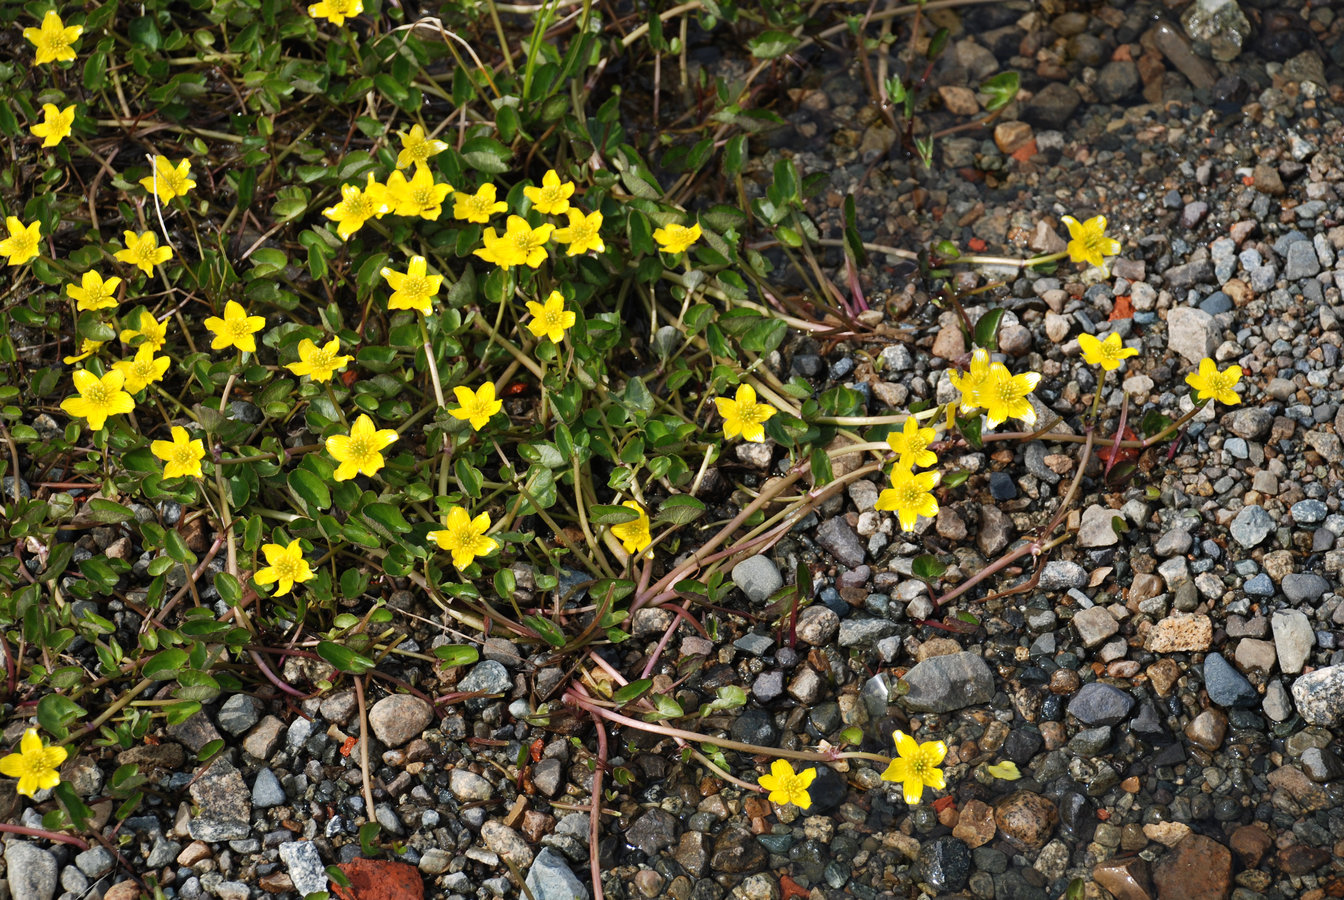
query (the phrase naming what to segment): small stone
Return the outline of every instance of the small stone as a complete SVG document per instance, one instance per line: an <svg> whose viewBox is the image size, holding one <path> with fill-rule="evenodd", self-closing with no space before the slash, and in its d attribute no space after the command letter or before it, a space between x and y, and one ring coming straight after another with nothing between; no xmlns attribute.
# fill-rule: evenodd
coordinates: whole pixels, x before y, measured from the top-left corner
<svg viewBox="0 0 1344 900"><path fill-rule="evenodd" d="M551 758L543 758L532 767L532 779L533 783L541 793L548 797L556 797L563 785L563 764L559 759Z"/></svg>
<svg viewBox="0 0 1344 900"><path fill-rule="evenodd" d="M1262 706L1266 715L1275 722L1282 722L1288 719L1293 713L1293 708L1287 690L1280 680L1271 680L1267 686Z"/></svg>
<svg viewBox="0 0 1344 900"><path fill-rule="evenodd" d="M1060 129L1067 123L1081 102L1081 98L1077 91L1060 82L1050 82L1027 102L1022 114L1027 121L1048 129Z"/></svg>
<svg viewBox="0 0 1344 900"><path fill-rule="evenodd" d="M966 843L955 837L945 836L923 843L917 863L922 882L941 892L955 892L965 887L972 867L972 855Z"/></svg>
<svg viewBox="0 0 1344 900"><path fill-rule="evenodd" d="M954 654L934 657L920 662L908 671L903 680L909 689L902 699L906 706L916 711L943 713L990 701L995 693L994 675L983 658L971 652L961 652Z"/></svg>
<svg viewBox="0 0 1344 900"><path fill-rule="evenodd" d="M1181 18L1182 25L1191 39L1207 43L1210 55L1216 60L1226 62L1236 59L1252 32L1252 26L1235 0L1197 0L1186 9Z"/></svg>
<svg viewBox="0 0 1344 900"><path fill-rule="evenodd" d="M1079 563L1063 560L1051 560L1044 566L1038 585L1041 590L1048 591L1066 591L1070 589L1080 589L1086 585L1088 576L1086 571Z"/></svg>
<svg viewBox="0 0 1344 900"><path fill-rule="evenodd" d="M1299 713L1308 724L1332 727L1344 719L1344 664L1321 668L1301 676L1294 680L1291 690L1294 701Z"/></svg>
<svg viewBox="0 0 1344 900"><path fill-rule="evenodd" d="M840 647L869 646L897 631L896 623L885 619L848 617L839 624L838 643Z"/></svg>
<svg viewBox="0 0 1344 900"><path fill-rule="evenodd" d="M714 838L710 862L711 869L730 874L739 874L758 871L764 867L768 861L768 853L752 833L743 827L734 825L727 828Z"/></svg>
<svg viewBox="0 0 1344 900"><path fill-rule="evenodd" d="M1242 825L1233 832L1230 838L1230 847L1247 869L1257 869L1262 858L1274 845L1273 839L1266 829L1257 825Z"/></svg>
<svg viewBox="0 0 1344 900"><path fill-rule="evenodd" d="M248 754L257 759L269 759L279 746L285 730L282 722L274 716L267 714L243 740L243 750Z"/></svg>
<svg viewBox="0 0 1344 900"><path fill-rule="evenodd" d="M1190 364L1196 366L1205 358L1213 355L1218 339L1212 316L1205 312L1193 307L1178 307L1171 310L1167 317L1168 339L1168 349L1182 357Z"/></svg>
<svg viewBox="0 0 1344 900"><path fill-rule="evenodd" d="M399 747L422 734L433 719L433 708L421 698L407 694L394 694L380 700L369 709L368 716L369 725L379 741L391 748ZM503 671L503 666L497 662L485 661L477 665L473 672L485 665L497 666ZM467 686L465 677L459 685L460 690L467 691L477 689Z"/></svg>
<svg viewBox="0 0 1344 900"><path fill-rule="evenodd" d="M818 647L827 646L835 636L840 626L840 620L837 614L825 605L817 604L806 608L799 616L796 631L799 640L812 646Z"/></svg>
<svg viewBox="0 0 1344 900"><path fill-rule="evenodd" d="M1181 898L1185 900L1226 900L1231 890L1232 880L1232 854L1226 847L1201 834L1189 833L1154 866L1153 881L1160 898Z"/></svg>
<svg viewBox="0 0 1344 900"><path fill-rule="evenodd" d="M1261 676L1269 674L1272 670L1276 661L1275 645L1267 641L1251 638L1245 638L1238 643L1234 656L1234 660L1238 668L1245 673L1255 673Z"/></svg>
<svg viewBox="0 0 1344 900"><path fill-rule="evenodd" d="M1121 859L1114 859L1099 863L1093 867L1092 876L1095 883L1107 891L1117 900L1151 900L1151 877L1148 862L1141 857L1129 857Z"/></svg>
<svg viewBox="0 0 1344 900"><path fill-rule="evenodd" d="M1344 764L1334 752L1325 748L1309 747L1302 753L1300 760L1304 773L1313 781L1319 783L1325 783L1338 780L1344 776Z"/></svg>
<svg viewBox="0 0 1344 900"><path fill-rule="evenodd" d="M1095 88L1099 99L1104 103L1112 104L1124 101L1138 94L1142 84L1137 64L1130 60L1113 60L1102 66L1098 73ZM1194 227L1197 221L1186 227Z"/></svg>
<svg viewBox="0 0 1344 900"><path fill-rule="evenodd" d="M1058 809L1050 800L1032 791L1018 790L1001 799L995 806L995 823L1000 834L1012 845L1022 850L1038 850L1048 842L1059 820Z"/></svg>
<svg viewBox="0 0 1344 900"><path fill-rule="evenodd" d="M1192 743L1210 752L1215 751L1221 746L1228 730L1228 718L1222 711L1213 709L1206 709L1193 719L1185 729L1185 733Z"/></svg>
<svg viewBox="0 0 1344 900"><path fill-rule="evenodd" d="M15 898L31 898L35 900L53 900L58 884L58 865L56 859L49 851L20 840L12 840L6 844L4 854L10 895Z"/></svg>
<svg viewBox="0 0 1344 900"><path fill-rule="evenodd" d="M1113 525L1113 519L1119 516L1116 511L1093 503L1083 512L1077 540L1079 546L1086 548L1112 546L1120 539Z"/></svg>
<svg viewBox="0 0 1344 900"><path fill-rule="evenodd" d="M1282 580L1281 587L1288 600L1294 604L1315 603L1330 589L1330 584L1324 577L1311 573L1295 573L1286 575Z"/></svg>
<svg viewBox="0 0 1344 900"><path fill-rule="evenodd" d="M527 874L525 882L534 900L589 900L590 895L587 887L575 875L564 858L549 847L545 847L536 856Z"/></svg>
<svg viewBox="0 0 1344 900"><path fill-rule="evenodd" d="M252 812L251 794L239 771L223 756L214 759L191 783L189 792L200 813L189 821L190 835L197 840L212 842L246 839L251 833L250 821Z"/></svg>
<svg viewBox="0 0 1344 900"><path fill-rule="evenodd" d="M1094 647L1104 642L1119 631L1119 625L1111 614L1104 607L1096 606L1077 612L1071 620L1086 648Z"/></svg>
<svg viewBox="0 0 1344 900"><path fill-rule="evenodd" d="M1298 280L1316 276L1320 270L1320 264L1313 245L1307 241L1300 241L1289 245L1285 264L1284 277L1290 280Z"/></svg>
<svg viewBox="0 0 1344 900"><path fill-rule="evenodd" d="M295 890L301 898L310 893L328 890L328 877L317 849L309 840L280 843L278 850L281 859L286 867Z"/></svg>
<svg viewBox="0 0 1344 900"><path fill-rule="evenodd" d="M938 331L931 351L934 357L947 360L955 360L966 353L965 337L959 327L955 325L947 325Z"/></svg>
<svg viewBox="0 0 1344 900"><path fill-rule="evenodd" d="M994 837L997 831L993 808L979 799L970 799L962 807L957 823L952 832L953 836L963 841L973 850L990 842Z"/></svg>
<svg viewBox="0 0 1344 900"><path fill-rule="evenodd" d="M231 696L221 706L217 715L218 726L229 734L235 736L241 735L257 723L260 713L260 704L250 695L238 693Z"/></svg>
<svg viewBox="0 0 1344 900"><path fill-rule="evenodd" d="M1266 163L1257 163L1253 170L1252 176L1255 188L1261 193L1273 196L1281 196L1287 192L1278 171L1274 166Z"/></svg>
<svg viewBox="0 0 1344 900"><path fill-rule="evenodd" d="M1208 616L1176 614L1159 620L1149 631L1145 640L1145 648L1154 653L1166 653L1200 651L1207 650L1211 644L1213 635L1212 621Z"/></svg>
<svg viewBox="0 0 1344 900"><path fill-rule="evenodd" d="M938 92L946 110L956 116L975 116L979 111L979 104L974 93L971 89L961 86L945 85L939 87Z"/></svg>
<svg viewBox="0 0 1344 900"><path fill-rule="evenodd" d="M1029 124L1019 121L1000 122L994 129L993 138L998 149L1005 155L1010 155L1032 140L1033 132Z"/></svg>
<svg viewBox="0 0 1344 900"><path fill-rule="evenodd" d="M1067 711L1085 725L1114 725L1122 721L1133 708L1135 701L1131 695L1111 685L1100 682L1092 682L1084 685L1069 703Z"/></svg>
<svg viewBox="0 0 1344 900"><path fill-rule="evenodd" d="M753 602L762 602L783 586L784 582L777 565L772 559L763 555L757 555L745 559L733 567L731 575L733 583Z"/></svg>
<svg viewBox="0 0 1344 900"><path fill-rule="evenodd" d="M534 860L533 851L517 831L499 821L489 820L481 826L481 838L487 848L501 857L509 860L519 867L529 867Z"/></svg>
<svg viewBox="0 0 1344 900"><path fill-rule="evenodd" d="M1206 690L1211 701L1224 707L1248 708L1255 705L1260 698L1249 681L1219 653L1209 653L1205 658L1203 669Z"/></svg>
<svg viewBox="0 0 1344 900"><path fill-rule="evenodd" d="M253 807L265 809L283 805L286 801L286 794L278 778L270 768L263 768L257 773L252 790Z"/></svg>
<svg viewBox="0 0 1344 900"><path fill-rule="evenodd" d="M1281 610L1274 613L1271 620L1275 646L1280 670L1287 674L1297 674L1301 671L1315 644L1315 633L1306 614L1298 610Z"/></svg>
<svg viewBox="0 0 1344 900"><path fill-rule="evenodd" d="M840 563L851 568L855 568L864 562L866 551L863 544L854 530L843 517L834 517L826 520L816 531L816 543L830 553Z"/></svg>
<svg viewBox="0 0 1344 900"><path fill-rule="evenodd" d="M487 800L494 794L494 786L486 779L480 775L463 768L454 768L449 775L449 789L460 802L477 802Z"/></svg>
<svg viewBox="0 0 1344 900"><path fill-rule="evenodd" d="M512 688L512 680L504 665L494 660L483 660L475 665L469 673L458 683L459 691L484 692L484 697L468 703L477 703L479 709L490 702L487 698L507 693ZM423 729L410 736L418 736Z"/></svg>
<svg viewBox="0 0 1344 900"><path fill-rule="evenodd" d="M1313 525L1324 521L1328 513L1328 506L1319 500L1309 499L1296 502L1290 509L1290 513L1296 525Z"/></svg>

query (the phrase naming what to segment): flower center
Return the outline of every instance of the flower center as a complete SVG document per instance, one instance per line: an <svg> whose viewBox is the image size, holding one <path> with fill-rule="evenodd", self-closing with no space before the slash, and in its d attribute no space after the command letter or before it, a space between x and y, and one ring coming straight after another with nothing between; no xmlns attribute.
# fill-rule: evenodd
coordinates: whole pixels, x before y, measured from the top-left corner
<svg viewBox="0 0 1344 900"><path fill-rule="evenodd" d="M490 203L491 202L482 197L472 195L467 201L468 210L473 214L487 214Z"/></svg>
<svg viewBox="0 0 1344 900"><path fill-rule="evenodd" d="M174 462L179 465L184 466L191 466L196 462L193 450L189 443L177 447L174 452Z"/></svg>
<svg viewBox="0 0 1344 900"><path fill-rule="evenodd" d="M310 360L310 365L315 368L327 368L332 366L334 354L324 349L318 349L312 356Z"/></svg>
<svg viewBox="0 0 1344 900"><path fill-rule="evenodd" d="M558 186L554 187L544 187L541 192L541 200L543 204L552 204L558 202L562 199L561 194L561 189Z"/></svg>
<svg viewBox="0 0 1344 900"><path fill-rule="evenodd" d="M360 437L352 437L349 447L351 458L361 464L369 459L373 452L373 448L370 439L362 436Z"/></svg>
<svg viewBox="0 0 1344 900"><path fill-rule="evenodd" d="M923 492L919 488L915 483L912 482L907 484L903 487L900 495L903 505L907 507L913 506L917 504Z"/></svg>
<svg viewBox="0 0 1344 900"><path fill-rule="evenodd" d="M91 403L100 406L107 405L110 401L111 391L100 383L90 386L84 397Z"/></svg>
<svg viewBox="0 0 1344 900"><path fill-rule="evenodd" d="M351 217L367 218L373 215L373 205L371 199L366 195L362 195L349 200L347 206L348 210ZM344 10L338 10L339 14L344 14Z"/></svg>
<svg viewBox="0 0 1344 900"><path fill-rule="evenodd" d="M227 323L230 334L236 339L245 337L251 334L247 324L246 319L236 319Z"/></svg>
<svg viewBox="0 0 1344 900"><path fill-rule="evenodd" d="M918 757L910 762L910 769L916 776L922 776L927 772L930 767L925 759Z"/></svg>
<svg viewBox="0 0 1344 900"><path fill-rule="evenodd" d="M278 561L273 567L279 579L284 580L294 581L298 570L298 565L297 561L289 557L285 557Z"/></svg>
<svg viewBox="0 0 1344 900"><path fill-rule="evenodd" d="M428 188L423 188L412 192L412 199L418 207L425 209L430 208L433 204L433 199L432 190ZM417 158L421 158L425 154L421 153Z"/></svg>
<svg viewBox="0 0 1344 900"><path fill-rule="evenodd" d="M534 239L532 234L528 232L521 232L515 232L513 238L515 246L518 250L524 253L529 253L534 247Z"/></svg>
<svg viewBox="0 0 1344 900"><path fill-rule="evenodd" d="M477 543L478 536L469 524L459 529L454 533L453 538L454 542L464 551L474 551Z"/></svg>
<svg viewBox="0 0 1344 900"><path fill-rule="evenodd" d="M1001 402L1010 403L1017 399L1017 393L1011 379L1005 379L998 385L998 395Z"/></svg>
<svg viewBox="0 0 1344 900"><path fill-rule="evenodd" d="M755 404L743 404L738 407L738 416L741 421L746 424L757 424L759 421L759 405Z"/></svg>
<svg viewBox="0 0 1344 900"><path fill-rule="evenodd" d="M428 293L426 279L418 276L409 276L402 282L401 292L416 297L424 295Z"/></svg>
<svg viewBox="0 0 1344 900"><path fill-rule="evenodd" d="M547 311L544 317L544 323L549 328L559 328L563 327L561 318L562 314L560 311Z"/></svg>

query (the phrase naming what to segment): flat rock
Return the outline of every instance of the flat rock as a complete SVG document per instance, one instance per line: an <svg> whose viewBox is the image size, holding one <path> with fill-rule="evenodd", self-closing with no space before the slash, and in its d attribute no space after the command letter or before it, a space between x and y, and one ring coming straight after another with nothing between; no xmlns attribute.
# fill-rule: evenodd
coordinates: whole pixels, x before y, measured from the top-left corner
<svg viewBox="0 0 1344 900"><path fill-rule="evenodd" d="M1329 582L1321 576L1313 573L1292 573L1284 576L1280 586L1286 598L1295 605L1314 603L1319 600L1330 588Z"/></svg>
<svg viewBox="0 0 1344 900"><path fill-rule="evenodd" d="M840 563L851 568L855 568L864 562L866 551L857 534L843 517L834 517L823 522L816 532L816 543L830 553Z"/></svg>
<svg viewBox="0 0 1344 900"><path fill-rule="evenodd" d="M399 747L422 734L433 719L433 708L424 699L408 694L393 694L380 700L371 707L368 714L369 725L380 742L391 748ZM504 668L501 664L491 661L487 663ZM462 690L472 690L465 686L460 686Z"/></svg>
<svg viewBox="0 0 1344 900"><path fill-rule="evenodd" d="M1232 854L1225 846L1203 835L1191 833L1184 838L1156 864L1153 875L1158 900L1226 900L1231 890L1232 882Z"/></svg>
<svg viewBox="0 0 1344 900"><path fill-rule="evenodd" d="M1119 625L1109 611L1099 605L1077 612L1072 619L1072 624L1086 647L1094 647L1104 642L1119 631Z"/></svg>
<svg viewBox="0 0 1344 900"><path fill-rule="evenodd" d="M993 673L982 657L969 651L925 659L909 670L903 679L910 690L901 699L910 709L921 712L947 712L990 701L996 692Z"/></svg>
<svg viewBox="0 0 1344 900"><path fill-rule="evenodd" d="M1308 724L1330 727L1339 723L1344 716L1344 665L1336 665L1322 668L1301 676L1294 680L1291 690L1294 701L1299 713Z"/></svg>
<svg viewBox="0 0 1344 900"><path fill-rule="evenodd" d="M1176 614L1159 620L1149 631L1145 640L1146 649L1154 653L1166 653L1200 651L1207 650L1212 642L1213 631L1211 618L1204 615L1194 615Z"/></svg>
<svg viewBox="0 0 1344 900"><path fill-rule="evenodd" d="M1168 340L1168 349L1180 356L1193 366L1197 366L1204 358L1211 357L1217 345L1218 335L1211 315L1195 307L1176 307L1170 311L1167 318Z"/></svg>
<svg viewBox="0 0 1344 900"><path fill-rule="evenodd" d="M526 876L525 882L534 900L589 900L590 894L584 883L577 878L563 857L547 846L538 853Z"/></svg>
<svg viewBox="0 0 1344 900"><path fill-rule="evenodd" d="M762 602L784 585L784 581L775 562L766 555L756 555L743 560L733 567L731 577L734 584L753 602Z"/></svg>
<svg viewBox="0 0 1344 900"><path fill-rule="evenodd" d="M316 847L308 840L281 843L278 849L281 860L285 865L296 892L301 898L310 893L328 890L328 877Z"/></svg>
<svg viewBox="0 0 1344 900"><path fill-rule="evenodd" d="M189 792L199 812L187 825L193 839L209 842L245 839L251 835L250 821L252 812L251 793L238 769L224 757L216 757L190 785Z"/></svg>
<svg viewBox="0 0 1344 900"><path fill-rule="evenodd" d="M1142 857L1130 857L1122 859L1113 859L1097 864L1092 871L1093 880L1098 885L1106 889L1117 900L1152 900L1151 876L1148 864Z"/></svg>
<svg viewBox="0 0 1344 900"><path fill-rule="evenodd" d="M1087 548L1111 546L1118 542L1119 537L1113 526L1113 520L1119 513L1101 505L1093 504L1083 511L1077 539L1079 546Z"/></svg>
<svg viewBox="0 0 1344 900"><path fill-rule="evenodd" d="M1301 671L1315 645L1315 633L1306 614L1298 610L1281 610L1275 612L1271 619L1271 624L1280 670L1286 674L1297 674Z"/></svg>
<svg viewBox="0 0 1344 900"><path fill-rule="evenodd" d="M481 838L487 848L501 857L510 861L521 868L530 866L534 860L534 854L527 842L516 830L498 821L488 820L481 828Z"/></svg>
<svg viewBox="0 0 1344 900"><path fill-rule="evenodd" d="M4 853L10 895L15 898L31 898L35 900L52 900L56 893L58 874L58 864L52 853L33 844L18 840L12 840L6 845Z"/></svg>
<svg viewBox="0 0 1344 900"><path fill-rule="evenodd" d="M1081 722L1088 726L1107 725L1114 725L1124 720L1135 704L1134 698L1124 691L1111 685L1100 682L1090 682L1082 687L1068 704L1068 712Z"/></svg>
<svg viewBox="0 0 1344 900"><path fill-rule="evenodd" d="M1275 521L1260 505L1251 505L1243 508L1234 519L1230 527L1231 536L1244 548L1251 549L1263 542L1275 528Z"/></svg>
<svg viewBox="0 0 1344 900"><path fill-rule="evenodd" d="M972 799L967 801L960 811L957 822L952 831L953 836L965 842L967 846L973 849L989 843L998 832L993 808L979 799Z"/></svg>

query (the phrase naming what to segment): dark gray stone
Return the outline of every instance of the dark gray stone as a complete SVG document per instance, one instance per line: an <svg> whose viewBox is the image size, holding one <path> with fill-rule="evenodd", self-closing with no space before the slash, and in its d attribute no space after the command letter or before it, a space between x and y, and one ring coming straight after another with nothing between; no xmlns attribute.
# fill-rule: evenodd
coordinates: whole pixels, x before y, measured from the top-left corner
<svg viewBox="0 0 1344 900"><path fill-rule="evenodd" d="M1124 720L1136 702L1131 695L1111 685L1099 682L1092 682L1083 686L1068 704L1067 711L1085 725L1091 726L1114 725Z"/></svg>
<svg viewBox="0 0 1344 900"><path fill-rule="evenodd" d="M830 553L840 563L851 568L861 565L865 558L865 547L854 530L844 518L836 517L825 521L816 531L816 543Z"/></svg>
<svg viewBox="0 0 1344 900"><path fill-rule="evenodd" d="M1206 690L1211 701L1222 707L1248 708L1257 705L1259 698L1255 689L1243 675L1219 653L1209 653L1205 659L1203 669Z"/></svg>
<svg viewBox="0 0 1344 900"><path fill-rule="evenodd" d="M972 863L972 853L963 841L957 838L946 836L924 843L920 850L918 861L921 880L939 891L948 892L961 890L967 883Z"/></svg>
<svg viewBox="0 0 1344 900"><path fill-rule="evenodd" d="M982 657L970 652L935 657L922 661L908 671L904 679L909 691L902 699L906 706L920 712L949 712L969 706L988 702L994 696L995 686L993 673Z"/></svg>

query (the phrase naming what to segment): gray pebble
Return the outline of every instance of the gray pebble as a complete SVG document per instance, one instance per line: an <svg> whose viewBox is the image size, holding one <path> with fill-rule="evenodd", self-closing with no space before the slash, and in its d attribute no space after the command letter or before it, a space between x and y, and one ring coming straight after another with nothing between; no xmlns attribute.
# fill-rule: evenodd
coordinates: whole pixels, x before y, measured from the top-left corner
<svg viewBox="0 0 1344 900"><path fill-rule="evenodd" d="M294 841L281 844L278 849L279 854L286 867L296 892L301 897L313 892L324 891L328 889L328 879L321 859L316 847L310 841Z"/></svg>
<svg viewBox="0 0 1344 900"><path fill-rule="evenodd" d="M1250 549L1262 543L1275 528L1275 521L1260 505L1251 505L1243 508L1234 519L1230 527L1231 536L1245 548Z"/></svg>
<svg viewBox="0 0 1344 900"><path fill-rule="evenodd" d="M272 770L267 767L259 770L253 784L252 793L252 799L254 807L261 808L270 808L282 805L286 802L286 794L279 780Z"/></svg>

